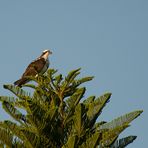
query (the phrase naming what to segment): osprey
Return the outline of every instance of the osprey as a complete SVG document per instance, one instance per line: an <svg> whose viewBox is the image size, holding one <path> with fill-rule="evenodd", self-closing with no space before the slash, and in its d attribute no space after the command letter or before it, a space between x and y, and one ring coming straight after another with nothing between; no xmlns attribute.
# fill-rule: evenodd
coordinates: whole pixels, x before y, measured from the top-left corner
<svg viewBox="0 0 148 148"><path fill-rule="evenodd" d="M37 76L39 74L44 74L48 68L49 66L49 62L48 58L49 54L51 54L53 53L49 50L44 50L41 55L42 56L40 56L35 60L29 64L27 68L20 79L13 83L16 85L20 87L24 84L28 82L29 82L29 78L26 77L31 76Z"/></svg>

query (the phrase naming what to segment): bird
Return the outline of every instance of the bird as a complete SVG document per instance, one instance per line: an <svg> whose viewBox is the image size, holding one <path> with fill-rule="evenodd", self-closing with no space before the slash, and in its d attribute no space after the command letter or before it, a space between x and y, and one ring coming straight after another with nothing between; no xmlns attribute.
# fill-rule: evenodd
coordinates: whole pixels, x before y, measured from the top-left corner
<svg viewBox="0 0 148 148"><path fill-rule="evenodd" d="M23 74L20 79L14 82L14 86L15 85L19 87L23 87L21 86L29 82L31 80L27 77L31 76L33 76L37 77L40 73L41 75L44 74L47 70L48 68L50 63L49 62L48 56L53 53L49 50L48 49L44 50L40 56L35 60L30 63Z"/></svg>

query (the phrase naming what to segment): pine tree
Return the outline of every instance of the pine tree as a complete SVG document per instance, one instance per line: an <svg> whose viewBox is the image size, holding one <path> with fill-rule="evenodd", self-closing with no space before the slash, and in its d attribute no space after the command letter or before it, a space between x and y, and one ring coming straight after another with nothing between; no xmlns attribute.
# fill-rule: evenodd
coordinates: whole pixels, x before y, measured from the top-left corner
<svg viewBox="0 0 148 148"><path fill-rule="evenodd" d="M48 69L45 75L40 76L36 77L29 77L38 84L27 84L23 86L23 89L13 85L4 85L4 88L10 91L14 94L14 97L4 96L0 96L0 100L2 103L3 108L14 120L6 120L0 122L0 146L10 148L69 148L96 148L94 147L105 148L109 147L112 148L122 148L133 142L136 138L136 136L128 136L121 139L118 138L119 134L129 126L130 122L140 115L142 112L141 110L135 111L128 113L109 122L102 121L100 122L97 121L99 115L101 114L102 110L109 101L112 93L106 93L99 97L91 96L85 99L84 100L84 96L86 88L80 84L89 81L93 79L93 77L88 77L80 78L76 77L80 74L80 69L73 70L65 77L62 76L62 74L57 74L57 71L53 69ZM33 89L33 93L29 93L24 90L25 86Z"/></svg>

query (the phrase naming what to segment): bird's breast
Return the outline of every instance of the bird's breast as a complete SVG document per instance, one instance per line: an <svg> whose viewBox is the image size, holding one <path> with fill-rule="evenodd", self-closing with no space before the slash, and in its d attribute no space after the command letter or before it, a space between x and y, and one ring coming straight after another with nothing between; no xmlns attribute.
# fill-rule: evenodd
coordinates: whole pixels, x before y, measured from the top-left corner
<svg viewBox="0 0 148 148"><path fill-rule="evenodd" d="M41 72L41 74L44 74L48 68L49 66L49 60L46 60L46 62Z"/></svg>

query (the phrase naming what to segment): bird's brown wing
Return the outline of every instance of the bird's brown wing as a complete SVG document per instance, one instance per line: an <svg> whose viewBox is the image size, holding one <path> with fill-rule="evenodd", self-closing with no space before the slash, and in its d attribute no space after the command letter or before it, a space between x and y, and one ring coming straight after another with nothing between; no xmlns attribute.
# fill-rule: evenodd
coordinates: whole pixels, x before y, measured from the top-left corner
<svg viewBox="0 0 148 148"><path fill-rule="evenodd" d="M22 78L14 82L14 85L16 85L20 87L24 84L28 82L30 80L27 78Z"/></svg>
<svg viewBox="0 0 148 148"><path fill-rule="evenodd" d="M22 77L29 76L34 76L39 73L40 73L44 66L46 62L43 58L39 59L38 59L30 63L22 76Z"/></svg>
<svg viewBox="0 0 148 148"><path fill-rule="evenodd" d="M29 76L34 76L38 73L37 72L34 67L30 66L28 66L26 70L22 76L21 79L18 80L14 82L14 84L19 86L20 87L24 84L28 82L29 80L30 79L26 77Z"/></svg>
<svg viewBox="0 0 148 148"><path fill-rule="evenodd" d="M22 79L20 79L15 82L14 83L14 84L19 86L20 87L24 84L28 82L29 80L30 79L26 77L29 76L35 76L39 73L40 73L44 66L46 62L43 58L39 59L38 59L29 64L27 68L23 74L21 78Z"/></svg>

